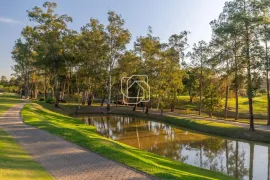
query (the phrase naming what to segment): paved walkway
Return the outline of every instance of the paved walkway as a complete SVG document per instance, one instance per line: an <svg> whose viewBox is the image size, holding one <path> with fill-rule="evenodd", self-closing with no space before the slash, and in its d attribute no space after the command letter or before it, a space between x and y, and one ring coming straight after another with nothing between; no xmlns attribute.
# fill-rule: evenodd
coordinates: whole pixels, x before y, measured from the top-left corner
<svg viewBox="0 0 270 180"><path fill-rule="evenodd" d="M199 120L206 120L215 122L219 122L227 124L229 124L242 127L249 129L250 125L246 123L242 123L238 122L228 121L220 119L207 117L202 116L190 115L181 114L173 112L164 112L163 115L172 116L176 116L182 118L187 118ZM255 130L270 131L270 126L262 125L255 125ZM160 111L154 110L150 110L149 113L154 114L160 114Z"/></svg>
<svg viewBox="0 0 270 180"><path fill-rule="evenodd" d="M148 180L153 179L147 175L125 166L111 160L109 160L96 154L82 148L59 137L48 133L42 130L24 124L20 117L20 111L26 103L21 103L8 110L0 119L0 127L13 136L26 151L50 173L55 179L68 180Z"/></svg>

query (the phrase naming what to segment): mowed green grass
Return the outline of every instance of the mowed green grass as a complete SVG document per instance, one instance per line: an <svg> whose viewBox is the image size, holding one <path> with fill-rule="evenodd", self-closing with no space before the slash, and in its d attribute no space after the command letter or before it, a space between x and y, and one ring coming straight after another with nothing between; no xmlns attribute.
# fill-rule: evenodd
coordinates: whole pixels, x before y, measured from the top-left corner
<svg viewBox="0 0 270 180"><path fill-rule="evenodd" d="M81 120L71 117L62 114L62 110L56 109L52 105L41 102L37 102L40 104L35 103L29 104L25 106L22 112L25 123L39 128L60 136L78 145L86 148L92 151L102 155L108 158L122 163L161 179L221 179L226 180L231 178L222 174L188 165L175 161L141 150L128 146L119 142L114 141L98 134L94 126L85 125Z"/></svg>
<svg viewBox="0 0 270 180"><path fill-rule="evenodd" d="M0 95L0 115L4 113L4 112L10 108L15 104L19 103L22 101L19 98L19 96L8 94L2 94L4 95Z"/></svg>
<svg viewBox="0 0 270 180"><path fill-rule="evenodd" d="M31 180L35 179L42 180L48 180L53 179L43 168L42 166L41 166L36 162L17 144L11 136L10 136L4 131L0 129L0 179L3 180Z"/></svg>
<svg viewBox="0 0 270 180"><path fill-rule="evenodd" d="M266 96L262 95L263 96L254 97L253 100L253 105L254 113L257 114L267 115L267 101ZM180 103L179 106L181 106L184 108L189 108L193 109L198 107L198 99L195 98L193 103L189 103L189 96L178 96L178 99ZM248 99L247 97L239 97L239 113L247 113L249 112L249 108ZM228 101L228 107L233 111L235 111L235 98L229 98ZM225 100L223 99L222 103L225 104Z"/></svg>
<svg viewBox="0 0 270 180"><path fill-rule="evenodd" d="M265 95L261 95L253 98L253 108L254 112L255 124L266 125L267 121L266 120L268 115L267 114L267 100ZM189 103L189 96L178 96L178 101L179 99L178 105L175 107L185 109L189 108L190 110L190 114L197 115L198 111L195 110L198 109L199 104L198 103L198 99L195 98L193 103ZM249 123L249 109L248 98L246 97L239 97L239 120L236 121L244 123ZM234 120L235 112L235 98L230 98L228 101L228 120ZM214 115L216 115L220 117L223 117L223 108L222 111L214 113ZM208 114L204 112L201 114L204 116L208 116ZM177 110L181 113L185 113L185 111L183 110ZM222 102L223 106L225 105L225 101L223 98Z"/></svg>
<svg viewBox="0 0 270 180"><path fill-rule="evenodd" d="M30 156L17 144L15 140L4 131L0 128L0 179L3 180L33 180L31 179L48 180L53 179L37 162L33 160L31 156ZM18 96L5 94L0 96L0 114L3 114L7 110L16 104L21 102Z"/></svg>
<svg viewBox="0 0 270 180"><path fill-rule="evenodd" d="M253 98L253 109L255 114L259 114L267 116L267 100L266 96L258 96ZM248 98L246 97L239 97L239 112L242 113L249 113L249 109ZM228 104L229 108L230 108L235 111L235 100L236 99L232 98L228 100Z"/></svg>

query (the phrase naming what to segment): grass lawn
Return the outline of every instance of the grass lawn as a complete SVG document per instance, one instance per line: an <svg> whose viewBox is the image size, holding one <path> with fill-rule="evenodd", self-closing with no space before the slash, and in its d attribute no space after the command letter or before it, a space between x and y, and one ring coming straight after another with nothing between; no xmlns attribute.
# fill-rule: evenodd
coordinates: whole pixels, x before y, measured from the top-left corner
<svg viewBox="0 0 270 180"><path fill-rule="evenodd" d="M16 143L14 139L1 129L0 130L0 180L30 180L34 179L45 180L53 179L38 163L33 160L31 156L30 156ZM4 113L8 109L14 105L21 102L18 96L5 94L6 95L0 95L0 115Z"/></svg>
<svg viewBox="0 0 270 180"><path fill-rule="evenodd" d="M0 115L4 113L7 109L11 108L14 104L19 103L22 101L19 98L19 96L6 94L2 94L4 95L0 95Z"/></svg>
<svg viewBox="0 0 270 180"><path fill-rule="evenodd" d="M259 114L267 116L267 100L266 96L258 96L253 98L253 109L255 114ZM239 97L239 112L242 113L249 113L249 109L248 98L246 97ZM232 99L232 98L228 100L228 106L234 110L235 110L235 99Z"/></svg>
<svg viewBox="0 0 270 180"><path fill-rule="evenodd" d="M266 121L260 121L262 120L257 121L256 119L260 119L264 120L267 119L267 101L266 96L262 95L253 98L253 107L255 120L255 124L261 124L266 125ZM190 114L198 114L198 111L197 111L193 109L198 109L199 104L198 103L198 99L195 98L193 103L189 103L189 96L178 96L179 104L175 107L180 108L187 109L187 108L191 109ZM246 97L239 97L239 119L241 119L237 122L247 122L244 120L249 118L249 109L248 98ZM234 118L235 114L235 99L231 97L228 101L228 117L230 118ZM216 115L222 117L223 117L223 109L221 112L217 112ZM223 99L222 103L225 104L225 100ZM207 116L207 114L205 113L201 114Z"/></svg>
<svg viewBox="0 0 270 180"><path fill-rule="evenodd" d="M266 96L262 95L253 98L254 113L258 114L262 114L267 115L267 101ZM180 106L182 106L184 108L189 108L193 109L198 108L198 99L195 98L193 103L190 103L189 100L189 96L178 96L178 100L180 101ZM248 106L249 106L247 97L240 96L238 100L239 100L239 113L248 113L249 111ZM228 101L228 108L235 111L235 98L229 98ZM225 104L225 99L223 99L223 104Z"/></svg>
<svg viewBox="0 0 270 180"><path fill-rule="evenodd" d="M231 118L225 119L228 121L238 122L248 124L250 124L250 120L248 119L240 119L236 120ZM267 125L267 120L258 119L254 119L254 124L259 125Z"/></svg>
<svg viewBox="0 0 270 180"><path fill-rule="evenodd" d="M134 168L142 171L161 179L221 179L226 180L231 178L222 174L188 165L159 156L149 152L143 151L109 139L98 134L93 126L86 125L80 120L63 114L63 110L55 109L52 105L41 102L27 104L22 111L25 123L39 128L60 136L80 146L87 148L92 151L102 155L108 158L125 164Z"/></svg>
<svg viewBox="0 0 270 180"><path fill-rule="evenodd" d="M36 162L17 144L11 136L10 136L4 131L0 129L0 179L5 180L33 180L31 179L48 180L53 179L43 168L42 166L41 166Z"/></svg>

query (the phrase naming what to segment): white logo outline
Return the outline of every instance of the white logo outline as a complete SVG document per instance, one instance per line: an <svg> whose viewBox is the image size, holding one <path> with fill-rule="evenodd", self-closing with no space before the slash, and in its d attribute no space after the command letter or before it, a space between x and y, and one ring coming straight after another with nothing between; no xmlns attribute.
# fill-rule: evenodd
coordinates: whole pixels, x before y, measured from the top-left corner
<svg viewBox="0 0 270 180"><path fill-rule="evenodd" d="M146 75L133 75L129 77L122 77L121 80L121 92L123 95L123 100L124 104L131 105L131 104L133 105L138 104L142 102L149 102L150 100L150 87L148 83L148 76ZM128 91L135 83L143 90L143 94L145 94L144 92L146 91L145 88L140 85L140 83L142 83L146 85L148 92L148 96L146 100L146 96L140 96L142 97L135 96L137 97L132 97L128 96ZM136 80L129 86L129 81L134 77L145 77L146 79L146 81ZM137 103L131 102L126 102L125 97L126 99L135 98L140 99L140 101L136 102ZM123 80L126 79L127 79L126 84L126 93L123 92Z"/></svg>

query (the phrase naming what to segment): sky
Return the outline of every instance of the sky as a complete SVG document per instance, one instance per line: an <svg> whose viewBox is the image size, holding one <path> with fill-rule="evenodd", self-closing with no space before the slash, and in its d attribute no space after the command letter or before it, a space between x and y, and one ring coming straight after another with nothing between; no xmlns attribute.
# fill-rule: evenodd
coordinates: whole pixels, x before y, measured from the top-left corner
<svg viewBox="0 0 270 180"><path fill-rule="evenodd" d="M88 23L90 18L95 18L105 25L107 24L107 11L112 10L121 15L125 20L125 26L132 34L132 38L131 42L127 47L132 49L133 43L137 36L146 35L148 27L151 26L153 31L153 35L160 37L161 42L166 42L172 34L178 34L182 31L188 31L192 33L188 36L188 41L191 47L195 43L201 40L209 41L211 38L211 28L209 24L212 20L217 19L224 5L227 0L81 0L77 1L73 0L54 0L58 5L56 10L58 14L67 14L73 18L73 22L68 25L69 28L79 31L81 27ZM13 73L11 68L14 64L10 53L12 50L16 39L21 37L20 33L26 25L34 25L28 19L26 10L30 10L35 6L41 7L45 0L29 0L25 1L17 0L2 0L0 8L0 76L4 75L8 77Z"/></svg>

